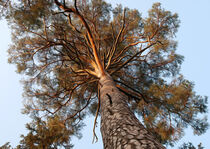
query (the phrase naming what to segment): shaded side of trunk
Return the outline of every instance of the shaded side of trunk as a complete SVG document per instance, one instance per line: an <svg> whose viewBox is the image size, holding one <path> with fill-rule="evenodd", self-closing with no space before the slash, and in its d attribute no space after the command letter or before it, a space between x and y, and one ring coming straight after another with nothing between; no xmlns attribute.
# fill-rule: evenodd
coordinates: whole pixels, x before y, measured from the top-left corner
<svg viewBox="0 0 210 149"><path fill-rule="evenodd" d="M164 149L165 147L155 140L155 139L144 127L139 121L134 114L130 109L127 103L127 96L126 96L119 91L116 87L111 77L107 75L107 76L102 77L99 82L101 86L100 91L101 109L101 131L103 140L104 148L105 149Z"/></svg>

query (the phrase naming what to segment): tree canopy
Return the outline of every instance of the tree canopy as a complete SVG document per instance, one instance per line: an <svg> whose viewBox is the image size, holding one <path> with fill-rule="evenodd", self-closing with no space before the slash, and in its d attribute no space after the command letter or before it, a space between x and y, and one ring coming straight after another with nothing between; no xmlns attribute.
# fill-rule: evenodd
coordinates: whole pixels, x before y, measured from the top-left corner
<svg viewBox="0 0 210 149"><path fill-rule="evenodd" d="M30 115L33 120L27 127L30 131L26 136L22 136L21 147L29 145L36 146L38 141L45 142L56 146L69 144L69 140L72 135L78 135L80 129L83 125L82 122L87 115L95 115L97 122L98 113L100 105L98 90L98 70L103 69L112 76L118 88L129 97L128 103L131 108L140 118L145 126L161 143L172 145L184 135L184 128L191 126L195 134L200 135L206 132L208 125L207 120L204 114L207 113L207 98L196 94L194 90L194 84L190 81L184 78L180 72L180 68L184 58L180 55L176 53L177 43L174 39L180 23L177 13L173 13L162 8L160 3L155 3L149 11L147 17L142 17L140 12L135 9L124 8L120 5L114 8L104 0L68 1L38 0L34 1L30 0L20 0L16 2L4 1L0 1L1 6L5 9L6 13L1 14L7 19L12 31L12 43L9 49L9 63L17 65L17 72L24 76L22 82L24 85L24 108L23 113ZM47 134L44 139L40 138L42 133ZM49 132L54 131L53 138ZM61 139L59 136L65 132ZM96 55L100 62L97 62Z"/></svg>

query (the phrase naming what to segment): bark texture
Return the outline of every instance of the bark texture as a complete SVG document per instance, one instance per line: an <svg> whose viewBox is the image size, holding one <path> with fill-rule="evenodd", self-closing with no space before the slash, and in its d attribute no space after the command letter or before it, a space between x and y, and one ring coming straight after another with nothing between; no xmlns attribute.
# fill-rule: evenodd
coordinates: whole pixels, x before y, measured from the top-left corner
<svg viewBox="0 0 210 149"><path fill-rule="evenodd" d="M108 75L106 75L101 78L99 82L101 86L100 91L101 109L101 131L103 140L104 148L105 149L165 149L165 147L161 144L155 140L155 139L144 127L139 121L134 114L130 109L127 103L127 96L126 96L117 89L112 78Z"/></svg>

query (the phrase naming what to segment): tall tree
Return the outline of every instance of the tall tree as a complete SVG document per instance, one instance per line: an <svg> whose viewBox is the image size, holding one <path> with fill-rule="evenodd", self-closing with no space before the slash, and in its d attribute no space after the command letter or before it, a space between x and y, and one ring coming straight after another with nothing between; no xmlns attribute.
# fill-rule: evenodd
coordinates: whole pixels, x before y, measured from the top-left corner
<svg viewBox="0 0 210 149"><path fill-rule="evenodd" d="M196 95L193 89L193 83L185 79L180 73L180 66L184 57L176 53L177 42L174 39L179 23L178 15L166 10L161 7L160 3L155 3L149 11L148 17L142 18L138 10L126 8L124 10L120 4L115 9L109 4L102 0L80 1L75 0L72 2L53 0L23 0L16 3L10 3L5 16L9 23L12 29L13 43L9 50L9 62L17 65L17 72L24 75L23 83L24 87L25 107L24 113L30 114L32 118L39 117L47 121L56 114L59 118L59 123L62 123L66 129L71 129L78 126L87 114L95 114L94 130L95 129L98 115L101 115L101 131L105 149L122 148L164 148L163 144L172 144L183 136L183 129L190 125L196 134L203 134L206 130L208 125L205 117L201 119L196 116L207 112L207 98ZM136 118L135 114L139 116L140 120ZM75 129L75 133L80 129ZM94 137L97 137L94 131Z"/></svg>

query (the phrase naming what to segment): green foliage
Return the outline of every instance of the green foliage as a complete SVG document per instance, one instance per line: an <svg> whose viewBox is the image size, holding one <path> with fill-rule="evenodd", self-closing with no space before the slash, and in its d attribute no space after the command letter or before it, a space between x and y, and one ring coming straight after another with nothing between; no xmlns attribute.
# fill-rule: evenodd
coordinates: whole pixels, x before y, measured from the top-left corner
<svg viewBox="0 0 210 149"><path fill-rule="evenodd" d="M78 9L81 15L83 16L90 28L99 57L103 64L105 70L113 77L117 84L122 86L128 90L135 90L137 97L130 96L129 103L135 113L141 116L146 127L164 144L168 144L172 145L182 137L184 128L191 126L196 134L200 135L206 132L208 126L207 119L203 116L207 111L207 97L200 96L195 93L193 83L185 79L180 73L180 68L184 57L176 53L177 43L174 39L180 22L176 13L175 14L162 8L160 3L155 3L149 13L148 17L142 18L141 14L136 10L127 8L124 12L121 5L114 8L109 4L102 0L91 0L84 4L82 1L78 1ZM23 113L28 114L33 118L44 116L47 120L46 122L40 119L36 119L30 124L26 126L30 131L28 135L23 137L20 145L36 145L37 141L41 141L45 140L48 145L59 145L68 142L67 138L74 134L77 134L81 125L75 122L82 121L87 114L96 114L98 96L97 95L98 79L93 75L94 67L94 61L93 50L90 44L90 38L87 34L87 30L76 15L65 12L58 8L52 0L40 0L34 1L27 0L20 2L11 4L7 9L6 18L11 25L13 42L9 50L9 62L17 66L17 72L24 75L23 83L24 87L25 108ZM58 118L53 119L57 126L58 121L64 121L68 127L50 127L52 119L46 117L57 113ZM59 140L59 136L64 130L70 133L63 136L62 140ZM55 139L48 132L55 129ZM72 3L65 3L66 6L71 7ZM40 133L47 135L42 139Z"/></svg>

